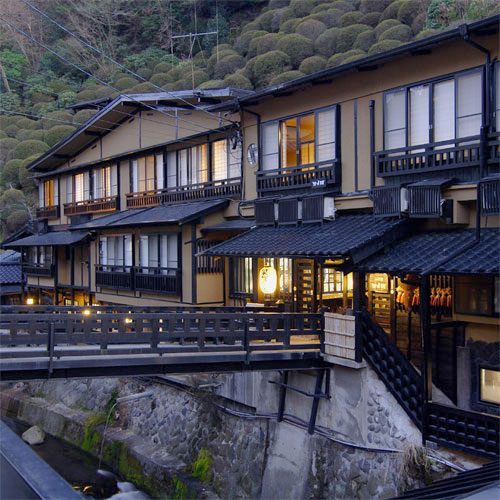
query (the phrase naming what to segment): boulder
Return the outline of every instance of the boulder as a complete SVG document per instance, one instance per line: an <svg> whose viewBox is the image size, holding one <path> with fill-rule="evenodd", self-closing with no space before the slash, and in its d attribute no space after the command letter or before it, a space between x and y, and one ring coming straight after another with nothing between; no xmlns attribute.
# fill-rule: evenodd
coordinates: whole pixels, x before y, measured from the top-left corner
<svg viewBox="0 0 500 500"><path fill-rule="evenodd" d="M45 439L45 432L35 425L31 427L22 434L22 439L29 444L32 445L42 444Z"/></svg>

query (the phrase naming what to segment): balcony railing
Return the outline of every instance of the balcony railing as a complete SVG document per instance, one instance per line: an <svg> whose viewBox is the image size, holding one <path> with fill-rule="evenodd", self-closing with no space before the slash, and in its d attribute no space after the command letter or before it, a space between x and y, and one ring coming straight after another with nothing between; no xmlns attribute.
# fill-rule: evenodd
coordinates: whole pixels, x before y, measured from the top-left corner
<svg viewBox="0 0 500 500"><path fill-rule="evenodd" d="M376 152L374 154L377 175L381 177L430 172L431 171L444 171L452 169L467 167L478 167L480 160L480 135L463 138L408 147Z"/></svg>
<svg viewBox="0 0 500 500"><path fill-rule="evenodd" d="M121 289L143 291L173 295L178 295L180 292L180 271L176 268L154 267L138 267L124 266L102 265L96 265L96 285L102 288Z"/></svg>
<svg viewBox="0 0 500 500"><path fill-rule="evenodd" d="M117 205L118 197L116 196L110 196L108 197L81 201L64 204L64 214L69 216L82 214L112 211L117 209L118 203Z"/></svg>
<svg viewBox="0 0 500 500"><path fill-rule="evenodd" d="M213 198L232 197L240 196L241 192L241 177L233 178L183 186L139 192L128 193L126 196L127 200L127 208L140 208L154 206L161 204L174 203L179 203L187 201L200 200Z"/></svg>
<svg viewBox="0 0 500 500"><path fill-rule="evenodd" d="M52 277L54 274L54 264L26 263L22 263L22 269L25 274L29 275L45 277Z"/></svg>
<svg viewBox="0 0 500 500"><path fill-rule="evenodd" d="M257 179L257 193L263 193L315 187L319 188L340 182L340 162L336 160L327 164L314 165L307 167L302 166L296 167L288 167L279 169L264 171L259 171L256 173Z"/></svg>
<svg viewBox="0 0 500 500"><path fill-rule="evenodd" d="M128 266L100 265L96 265L96 273L95 277L96 281L96 286L114 289L123 289L132 290L133 280L132 268Z"/></svg>
<svg viewBox="0 0 500 500"><path fill-rule="evenodd" d="M37 219L53 219L58 218L60 213L59 210L59 205L55 205L51 206L41 207L37 208L36 215Z"/></svg>
<svg viewBox="0 0 500 500"><path fill-rule="evenodd" d="M136 267L134 270L134 286L135 290L144 291L148 291L165 294L179 295L180 273L177 268L153 267Z"/></svg>

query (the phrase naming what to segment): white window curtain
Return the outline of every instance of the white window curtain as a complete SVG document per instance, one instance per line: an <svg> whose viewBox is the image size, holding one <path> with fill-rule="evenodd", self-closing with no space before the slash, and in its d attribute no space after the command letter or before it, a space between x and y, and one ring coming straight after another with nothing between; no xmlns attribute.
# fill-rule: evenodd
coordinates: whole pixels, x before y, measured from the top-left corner
<svg viewBox="0 0 500 500"><path fill-rule="evenodd" d="M73 195L73 200L71 201L77 202L89 200L89 173L88 171L80 174L73 175L74 188Z"/></svg>
<svg viewBox="0 0 500 500"><path fill-rule="evenodd" d="M38 187L39 203L39 207L45 207L45 183L41 181Z"/></svg>
<svg viewBox="0 0 500 500"><path fill-rule="evenodd" d="M58 206L59 204L59 179L54 179L53 182L53 202L54 206Z"/></svg>
<svg viewBox="0 0 500 500"><path fill-rule="evenodd" d="M107 250L107 237L100 237L99 242L99 262L101 265L105 265L108 263Z"/></svg>
<svg viewBox="0 0 500 500"><path fill-rule="evenodd" d="M261 170L266 171L279 169L279 125L277 121L273 123L265 124L262 127L262 166Z"/></svg>
<svg viewBox="0 0 500 500"><path fill-rule="evenodd" d="M150 155L145 158L145 190L151 191L156 189L155 166L155 155Z"/></svg>
<svg viewBox="0 0 500 500"><path fill-rule="evenodd" d="M132 239L132 235L126 235L123 237L124 247L124 264L129 267L133 265L133 256Z"/></svg>
<svg viewBox="0 0 500 500"><path fill-rule="evenodd" d="M145 267L149 267L149 251L148 241L149 239L147 235L142 235L141 237L140 235L139 248L139 256L140 266L144 268Z"/></svg>
<svg viewBox="0 0 500 500"><path fill-rule="evenodd" d="M156 189L163 189L164 187L164 170L163 153L156 155Z"/></svg>
<svg viewBox="0 0 500 500"><path fill-rule="evenodd" d="M456 137L459 138L479 135L480 131L482 116L482 72L476 71L458 77L456 81L457 85L456 122Z"/></svg>
<svg viewBox="0 0 500 500"><path fill-rule="evenodd" d="M336 115L335 107L327 110L318 112L317 115L317 143L316 147L317 149L316 156L319 162L334 160L336 154L335 149L336 125L335 121Z"/></svg>
<svg viewBox="0 0 500 500"><path fill-rule="evenodd" d="M159 259L159 250L158 246L159 244L159 240L158 235L149 235L149 267L153 267L155 268L159 267L160 260Z"/></svg>
<svg viewBox="0 0 500 500"><path fill-rule="evenodd" d="M69 203L73 202L73 176L70 175L65 178L66 186L66 202Z"/></svg>
<svg viewBox="0 0 500 500"><path fill-rule="evenodd" d="M182 150L178 151L179 171L179 186L186 186L189 184L188 165L188 152L187 148Z"/></svg>
<svg viewBox="0 0 500 500"><path fill-rule="evenodd" d="M410 131L409 138L411 146L425 144L429 143L429 85L421 85L410 89L409 95L410 117Z"/></svg>
<svg viewBox="0 0 500 500"><path fill-rule="evenodd" d="M169 151L167 154L167 187L169 188L177 186L177 151Z"/></svg>
<svg viewBox="0 0 500 500"><path fill-rule="evenodd" d="M138 180L138 164L137 160L133 160L132 159L130 169L131 167L132 185L132 192L136 193L137 192L139 191Z"/></svg>
<svg viewBox="0 0 500 500"><path fill-rule="evenodd" d="M119 165L115 164L110 167L111 171L111 196L117 196L118 194L118 166Z"/></svg>
<svg viewBox="0 0 500 500"><path fill-rule="evenodd" d="M214 181L227 179L228 173L228 161L227 140L220 140L212 143L212 178Z"/></svg>
<svg viewBox="0 0 500 500"><path fill-rule="evenodd" d="M175 269L178 267L178 252L177 245L178 239L177 234L169 234L167 240L167 267Z"/></svg>
<svg viewBox="0 0 500 500"><path fill-rule="evenodd" d="M400 148L406 146L406 91L404 90L397 91L385 94L384 103L384 142L386 150Z"/></svg>
<svg viewBox="0 0 500 500"><path fill-rule="evenodd" d="M434 142L438 142L450 140L455 137L455 107L454 103L455 99L455 84L454 80L448 80L434 84L433 90L434 124L433 128L434 138Z"/></svg>
<svg viewBox="0 0 500 500"><path fill-rule="evenodd" d="M229 178L238 178L242 175L241 171L242 149L241 144L239 141L235 149L232 149L230 142L229 145Z"/></svg>

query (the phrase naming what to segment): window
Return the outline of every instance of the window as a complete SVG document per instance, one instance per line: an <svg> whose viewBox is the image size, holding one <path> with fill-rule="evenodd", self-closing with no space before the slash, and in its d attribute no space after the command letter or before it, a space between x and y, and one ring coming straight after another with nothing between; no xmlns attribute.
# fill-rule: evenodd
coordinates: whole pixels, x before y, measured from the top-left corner
<svg viewBox="0 0 500 500"><path fill-rule="evenodd" d="M50 207L55 206L59 204L58 181L57 179L51 179L40 183L39 188L39 207Z"/></svg>
<svg viewBox="0 0 500 500"><path fill-rule="evenodd" d="M99 264L106 266L114 266L123 268L122 270L126 271L133 265L132 252L132 235L121 235L119 236L111 236L101 237L99 241Z"/></svg>
<svg viewBox="0 0 500 500"><path fill-rule="evenodd" d="M93 198L98 199L116 196L118 191L117 180L117 164L96 169L92 172L93 186Z"/></svg>
<svg viewBox="0 0 500 500"><path fill-rule="evenodd" d="M244 296L251 297L253 294L253 262L251 257L243 257L241 258L236 258L232 259L231 270L231 294L237 296Z"/></svg>
<svg viewBox="0 0 500 500"><path fill-rule="evenodd" d="M270 266L275 268L278 276L278 285L274 296L288 302L292 300L293 294L293 260L290 258L281 258L277 259L269 258L265 258L263 264L265 266Z"/></svg>
<svg viewBox="0 0 500 500"><path fill-rule="evenodd" d="M235 149L232 149L229 139L223 139L209 144L205 144L175 151L171 151L167 152L167 188L184 187L188 187L212 181L221 181L241 177L241 147L240 143Z"/></svg>
<svg viewBox="0 0 500 500"><path fill-rule="evenodd" d="M403 88L387 92L384 96L384 149L388 150L393 149L451 140L479 135L482 118L482 101L483 97L482 70L473 70L438 81Z"/></svg>
<svg viewBox="0 0 500 500"><path fill-rule="evenodd" d="M499 314L499 284L498 277L494 278L486 277L469 277L457 276L455 279L455 312L460 314L482 315L486 315L490 316Z"/></svg>
<svg viewBox="0 0 500 500"><path fill-rule="evenodd" d="M53 262L53 252L52 247L48 246L41 247L30 247L28 252L29 264L36 264L42 266L51 266Z"/></svg>
<svg viewBox="0 0 500 500"><path fill-rule="evenodd" d="M317 163L331 161L336 158L336 119L337 107L333 107L303 115L268 123L262 125L262 171L269 171L300 166L311 166Z"/></svg>
<svg viewBox="0 0 500 500"><path fill-rule="evenodd" d="M132 160L130 165L131 185L131 190L135 193L139 192L152 191L159 189L163 189L164 185L164 178L163 153L159 153L154 155L150 155Z"/></svg>
<svg viewBox="0 0 500 500"><path fill-rule="evenodd" d="M339 293L343 292L343 273L333 268L323 268L323 294L334 293Z"/></svg>
<svg viewBox="0 0 500 500"><path fill-rule="evenodd" d="M69 203L86 201L90 199L90 176L88 171L82 173L71 176L66 179L66 201Z"/></svg>
<svg viewBox="0 0 500 500"><path fill-rule="evenodd" d="M480 368L480 401L488 403L500 404L500 371L494 370L492 369Z"/></svg>
<svg viewBox="0 0 500 500"><path fill-rule="evenodd" d="M142 269L141 272L148 273L157 273L159 270L162 274L175 273L178 264L177 245L178 237L177 233L164 234L140 235L139 256L140 265Z"/></svg>

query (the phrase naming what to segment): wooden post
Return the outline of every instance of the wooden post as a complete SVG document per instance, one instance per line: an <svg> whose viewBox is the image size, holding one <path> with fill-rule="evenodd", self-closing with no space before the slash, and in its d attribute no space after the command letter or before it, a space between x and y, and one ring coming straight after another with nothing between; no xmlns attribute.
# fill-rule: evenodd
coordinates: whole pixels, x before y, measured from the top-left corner
<svg viewBox="0 0 500 500"><path fill-rule="evenodd" d="M282 385L280 386L279 405L278 410L277 421L280 422L283 420L285 407L286 393L286 386L288 383L288 371L284 371L282 374Z"/></svg>
<svg viewBox="0 0 500 500"><path fill-rule="evenodd" d="M423 385L422 389L423 393L423 404L422 413L423 417L422 426L422 437L424 446L426 441L425 422L425 409L428 401L432 401L432 367L431 344L431 318L430 295L430 280L428 275L423 275L421 279L420 294L421 335L422 335L423 356L422 377Z"/></svg>
<svg viewBox="0 0 500 500"><path fill-rule="evenodd" d="M365 301L365 273L361 272L353 272L353 312L361 311L363 309Z"/></svg>

